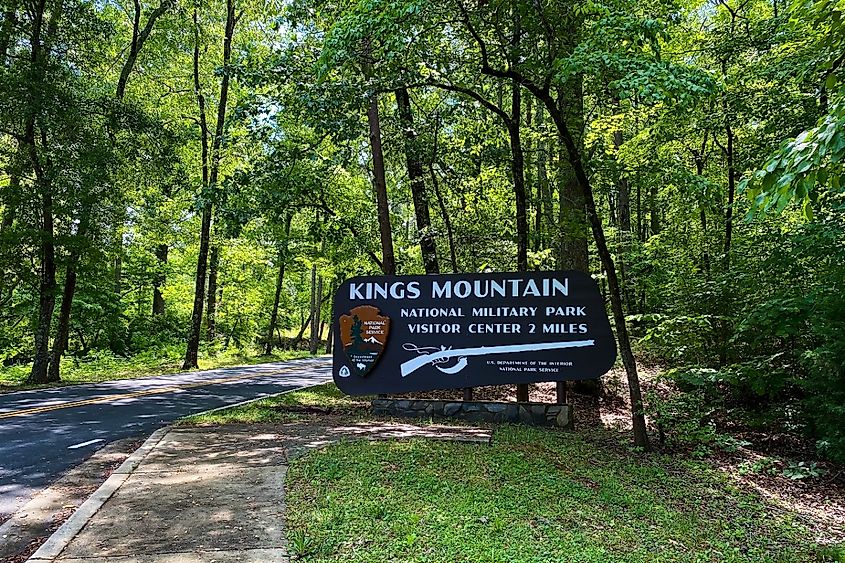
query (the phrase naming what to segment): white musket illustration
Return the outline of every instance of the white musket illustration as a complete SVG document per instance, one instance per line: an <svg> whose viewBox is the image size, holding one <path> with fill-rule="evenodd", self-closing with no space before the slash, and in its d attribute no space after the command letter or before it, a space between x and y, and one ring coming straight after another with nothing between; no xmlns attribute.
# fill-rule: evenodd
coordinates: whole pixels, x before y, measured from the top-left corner
<svg viewBox="0 0 845 563"><path fill-rule="evenodd" d="M400 371L403 378L420 368L429 363L446 360L456 357L479 356L491 354L516 353L520 352L549 350L591 346L595 345L595 340L582 340L578 341L572 341L548 343L540 343L516 345L508 345L459 349L447 349L419 356L400 364Z"/></svg>

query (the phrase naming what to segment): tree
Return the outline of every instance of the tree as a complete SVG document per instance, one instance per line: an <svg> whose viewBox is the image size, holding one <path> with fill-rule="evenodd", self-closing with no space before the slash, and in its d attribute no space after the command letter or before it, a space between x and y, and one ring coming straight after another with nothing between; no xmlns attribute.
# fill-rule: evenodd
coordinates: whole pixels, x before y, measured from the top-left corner
<svg viewBox="0 0 845 563"><path fill-rule="evenodd" d="M196 8L194 12L195 40L193 61L194 85L199 113L199 124L201 136L203 191L202 199L198 202L202 217L202 224L200 234L200 246L196 271L193 309L183 369L198 368L198 352L210 241L213 206L212 198L219 182L222 143L226 121L226 115L230 81L229 66L231 60L233 36L238 17L235 12L235 0L226 0L227 11L224 35L222 64L223 72L221 77L217 109L216 125L209 148L209 133L206 115L206 104L199 73L200 57L200 29Z"/></svg>

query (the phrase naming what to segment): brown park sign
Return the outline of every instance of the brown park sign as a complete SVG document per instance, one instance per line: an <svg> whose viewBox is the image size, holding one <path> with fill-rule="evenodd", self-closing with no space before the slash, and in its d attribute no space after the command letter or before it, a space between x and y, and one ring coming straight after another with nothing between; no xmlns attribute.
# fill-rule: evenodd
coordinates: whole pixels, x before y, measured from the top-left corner
<svg viewBox="0 0 845 563"><path fill-rule="evenodd" d="M603 300L595 280L580 271L412 276L380 276L352 278L341 285L334 299L334 380L340 389L350 394L392 393L505 384L597 378L608 371L616 360L616 347Z"/></svg>

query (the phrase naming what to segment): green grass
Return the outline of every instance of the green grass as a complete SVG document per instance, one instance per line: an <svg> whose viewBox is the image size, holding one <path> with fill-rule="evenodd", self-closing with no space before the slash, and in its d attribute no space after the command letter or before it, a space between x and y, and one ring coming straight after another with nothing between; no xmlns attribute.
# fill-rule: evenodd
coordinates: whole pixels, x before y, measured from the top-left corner
<svg viewBox="0 0 845 563"><path fill-rule="evenodd" d="M762 497L731 485L726 475L706 463L662 455L636 454L618 443L618 437L603 431L563 432L505 425L496 432L493 446L424 441L358 442L342 443L307 454L293 463L287 477L288 537L291 551L305 561L370 562L393 561L541 562L556 561L816 561L833 557L812 544L812 535L793 515L766 504Z"/></svg>
<svg viewBox="0 0 845 563"><path fill-rule="evenodd" d="M177 424L184 425L217 425L231 423L277 423L304 419L311 415L306 411L309 406L336 414L353 414L369 406L370 397L351 397L343 393L332 383L325 384L264 399L243 405L206 414L199 414L181 419ZM319 410L314 414L320 414Z"/></svg>
<svg viewBox="0 0 845 563"><path fill-rule="evenodd" d="M31 366L27 365L0 367L0 392L18 390L136 378L180 372L185 350L183 346L173 345L159 348L128 357L117 356L109 352L95 352L81 360L70 357L62 358L61 382L47 385L29 385L25 383ZM201 353L198 363L200 369L212 369L220 367L255 364L293 359L308 356L307 352L297 351L281 352L268 356L259 356L256 351L231 350L214 353Z"/></svg>

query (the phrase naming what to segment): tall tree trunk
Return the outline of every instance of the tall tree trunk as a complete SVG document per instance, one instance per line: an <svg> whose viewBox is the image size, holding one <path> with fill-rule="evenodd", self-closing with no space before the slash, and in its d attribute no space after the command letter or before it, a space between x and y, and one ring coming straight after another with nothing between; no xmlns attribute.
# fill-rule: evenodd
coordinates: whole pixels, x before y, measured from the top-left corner
<svg viewBox="0 0 845 563"><path fill-rule="evenodd" d="M161 288L165 281L165 276L163 271L167 264L169 247L166 243L157 244L155 253L158 269L155 275L153 283L153 293L152 312L153 316L163 316L165 313L165 302L161 292Z"/></svg>
<svg viewBox="0 0 845 563"><path fill-rule="evenodd" d="M730 118L726 116L727 121L725 126L726 140L726 147L725 151L727 160L728 189L725 213L724 260L724 267L725 271L730 271L730 256L732 240L733 211L736 187L736 175L734 145L734 134L730 122ZM725 110L727 113L727 106L725 103Z"/></svg>
<svg viewBox="0 0 845 563"><path fill-rule="evenodd" d="M60 381L60 370L61 358L67 349L69 337L69 326L73 297L75 290L77 277L75 264L70 264L66 270L66 276L56 333L53 344L53 348L48 377L50 381Z"/></svg>
<svg viewBox="0 0 845 563"><path fill-rule="evenodd" d="M535 160L533 142L533 134L531 131L533 119L533 96L528 96L525 100L524 122L529 134L525 141L524 160L524 167L526 207L526 228L528 231L528 248L534 249L534 237L531 233L532 217L532 208L534 201L534 179L533 174L535 169L533 160Z"/></svg>
<svg viewBox="0 0 845 563"><path fill-rule="evenodd" d="M631 236L630 189L627 177L619 160L619 152L624 140L621 126L613 132L613 141L616 160L617 174L616 180L617 194L617 223L620 234L620 251L619 266L624 300L629 311L633 310L636 300L631 296L636 294L632 289L632 285L626 265L628 254L630 250ZM619 99L614 99L614 106L619 110Z"/></svg>
<svg viewBox="0 0 845 563"><path fill-rule="evenodd" d="M658 202L658 189L656 183L652 183L649 188L648 195L649 213L650 219L649 223L650 229L650 235L654 236L660 233L660 220Z"/></svg>
<svg viewBox="0 0 845 563"><path fill-rule="evenodd" d="M710 280L710 256L708 248L708 226L706 208L706 204L702 201L699 208L700 221L702 234L701 249L702 247L702 268L705 273L705 279ZM708 134L705 130L702 143L700 150L693 150L693 156L696 170L696 174L700 177L703 177L704 173L706 155L708 138Z"/></svg>
<svg viewBox="0 0 845 563"><path fill-rule="evenodd" d="M450 257L450 263L452 272L459 272L458 266L453 228L450 216L443 197L440 191L438 178L433 165L430 168L430 174L432 178L432 184L438 204L447 233Z"/></svg>
<svg viewBox="0 0 845 563"><path fill-rule="evenodd" d="M733 211L736 186L735 149L735 140L727 98L722 97L722 108L724 113L726 145L719 145L726 157L728 193L724 213L725 219L723 256L723 269L726 274L730 272L731 264L731 252L733 225ZM719 365L724 367L728 362L729 342L731 331L731 326L727 317L723 313L719 331L721 343L719 354ZM733 296L725 284L721 297L721 310L725 312L733 309ZM723 61L723 74L726 74L725 64ZM718 140L714 134L714 141L718 144Z"/></svg>
<svg viewBox="0 0 845 563"><path fill-rule="evenodd" d="M636 189L636 199L637 221L637 228L638 240L641 242L645 242L646 239L645 234L643 222L642 201L642 192L640 183L638 181Z"/></svg>
<svg viewBox="0 0 845 563"><path fill-rule="evenodd" d="M559 155L558 162L558 244L556 255L556 265L558 270L575 270L589 273L589 261L586 218L586 200L583 187L579 181L573 166L563 153ZM582 80L579 75L570 79L559 91L559 100L567 99L567 103L560 109L579 152L583 151L582 141L584 129ZM556 382L556 403L565 404L568 399L567 382ZM582 386L595 396L600 392L600 385L587 383Z"/></svg>
<svg viewBox="0 0 845 563"><path fill-rule="evenodd" d="M329 326L327 337L327 341L325 350L325 354L332 355L333 339L333 322L330 322L328 326Z"/></svg>
<svg viewBox="0 0 845 563"><path fill-rule="evenodd" d="M33 363L27 382L36 384L49 382L48 368L50 359L49 344L53 312L55 305L56 275L52 183L48 172L42 165L36 138L36 123L37 109L34 104L27 116L22 143L25 148L35 175L36 185L40 194L40 231L41 261L39 275L39 310L35 335L35 346ZM46 0L35 0L31 38L30 64L32 69L33 83L30 87L33 91L37 91L45 76L46 68L47 49L42 44L43 21L46 9ZM53 12L47 31L47 38L51 37L61 15L61 3ZM40 132L42 148L47 149L47 134L42 128Z"/></svg>
<svg viewBox="0 0 845 563"><path fill-rule="evenodd" d="M212 210L210 204L206 204L202 212L202 219L200 237L200 244L196 274L193 306L190 330L186 350L186 354L183 364L183 369L198 368L198 352L202 320L202 316L208 260L210 229L211 231Z"/></svg>
<svg viewBox="0 0 845 563"><path fill-rule="evenodd" d="M544 132L544 109L542 104L538 104L536 110L536 124L541 136L538 138L536 163L537 173L537 185L535 199L535 207L534 250L539 252L543 247L544 242L542 225L544 216L544 205L549 187L547 169L547 146L542 136Z"/></svg>
<svg viewBox="0 0 845 563"><path fill-rule="evenodd" d="M220 257L219 255L220 249L219 245L215 244L210 247L208 277L208 281L206 315L206 337L209 342L213 341L216 337L216 319L217 305L218 283L218 274Z"/></svg>
<svg viewBox="0 0 845 563"><path fill-rule="evenodd" d="M573 166L562 154L559 163L558 193L559 201L559 243L557 255L557 269L566 270L571 269L589 273L588 244L588 231L585 214L586 204L585 191L578 179ZM559 94L559 99L567 101L564 107L560 108L560 113L566 121L569 132L577 146L580 155L583 151L582 141L584 129L583 106L583 94L581 76L571 78Z"/></svg>
<svg viewBox="0 0 845 563"><path fill-rule="evenodd" d="M194 12L194 86L199 106L202 147L203 184L206 197L210 197L212 192L217 187L221 154L221 145L224 129L230 77L229 63L231 59L232 42L236 20L235 11L235 0L227 0L227 15L223 49L223 71L220 84L220 91L215 132L212 142L209 167L208 130L205 115L205 102L199 79L199 26L196 8ZM199 250L196 274L194 300L191 323L183 369L197 368L199 341L200 337L206 273L207 268L212 217L212 204L207 200L203 207Z"/></svg>
<svg viewBox="0 0 845 563"><path fill-rule="evenodd" d="M311 327L311 333L310 337L309 350L312 355L316 355L319 342L320 316L322 305L322 293L323 281L322 276L317 275L315 265L312 270L312 286L314 293L312 294Z"/></svg>
<svg viewBox="0 0 845 563"><path fill-rule="evenodd" d="M287 211L284 221L285 225L284 232L284 237L279 249L278 258L279 263L273 304L264 351L265 355L271 355L273 347L273 336L278 320L278 315L281 293L283 285L287 258L288 241L293 214Z"/></svg>
<svg viewBox="0 0 845 563"><path fill-rule="evenodd" d="M50 359L49 344L53 312L55 305L56 275L53 214L52 186L40 164L33 138L30 150L37 181L41 192L41 265L39 275L39 306L38 323L35 335L35 351L33 363L27 383L46 383L51 381L48 369Z"/></svg>
<svg viewBox="0 0 845 563"><path fill-rule="evenodd" d="M621 129L617 129L613 135L614 147L617 159L617 190L618 194L617 203L617 216L619 228L622 232L630 236L631 228L630 196L630 190L628 180L618 160L619 151L623 142L623 133Z"/></svg>
<svg viewBox="0 0 845 563"><path fill-rule="evenodd" d="M404 148L407 171L409 177L415 213L418 234L425 272L429 274L440 272L434 235L432 230L421 155L421 151L414 128L413 117L409 94L406 88L400 88L395 91L398 112L405 139Z"/></svg>
<svg viewBox="0 0 845 563"><path fill-rule="evenodd" d="M521 120L521 95L519 83L513 82L511 117L508 129L510 139L512 158L512 174L514 185L517 234L517 270L521 272L528 272L528 244L527 201L526 197L524 155L522 147L520 130Z"/></svg>
<svg viewBox="0 0 845 563"><path fill-rule="evenodd" d="M519 83L513 80L512 87L511 117L508 126L512 157L512 163L511 168L514 186L516 208L517 240L517 270L521 272L528 272L527 252L528 248L528 234L525 187L524 178L524 156L521 142L520 127L522 110L521 105L521 93ZM529 402L529 386L525 384L517 384L516 395L517 402Z"/></svg>
<svg viewBox="0 0 845 563"><path fill-rule="evenodd" d="M429 164L429 169L432 185L445 228L446 228L449 250L451 269L453 273L458 271L458 267L452 222L444 199L441 193L439 180L435 169L434 164L439 158L438 148L440 119L438 114L435 122L435 126L431 157Z"/></svg>
<svg viewBox="0 0 845 563"><path fill-rule="evenodd" d="M389 206L385 173L383 152L381 142L381 132L379 119L378 95L374 93L371 98L368 113L369 135L373 165L374 185L377 201L377 211L382 251L382 268L385 275L395 275L396 271Z"/></svg>

